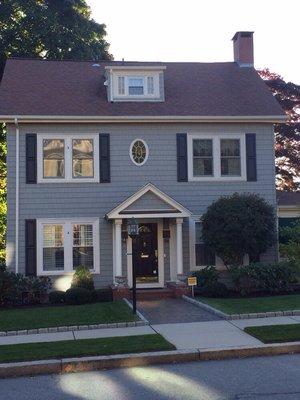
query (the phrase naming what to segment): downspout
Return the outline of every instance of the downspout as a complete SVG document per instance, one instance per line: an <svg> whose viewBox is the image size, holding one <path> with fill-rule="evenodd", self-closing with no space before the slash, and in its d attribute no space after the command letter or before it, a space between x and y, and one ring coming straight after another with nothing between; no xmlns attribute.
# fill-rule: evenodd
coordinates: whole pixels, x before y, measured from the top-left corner
<svg viewBox="0 0 300 400"><path fill-rule="evenodd" d="M15 272L18 273L19 269L19 129L18 120L16 117L14 120L16 132L16 152L15 156L16 160L16 175L15 196Z"/></svg>

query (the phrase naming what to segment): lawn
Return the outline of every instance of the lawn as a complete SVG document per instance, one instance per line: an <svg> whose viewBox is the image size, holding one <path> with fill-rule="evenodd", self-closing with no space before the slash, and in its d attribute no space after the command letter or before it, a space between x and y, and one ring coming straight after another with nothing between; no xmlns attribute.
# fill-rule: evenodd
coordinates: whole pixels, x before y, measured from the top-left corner
<svg viewBox="0 0 300 400"><path fill-rule="evenodd" d="M132 353L137 353L154 351L175 350L176 348L159 334L150 334L144 335L123 337L101 338L51 342L18 344L14 345L0 345L0 362L7 362L26 361L46 359L90 356Z"/></svg>
<svg viewBox="0 0 300 400"><path fill-rule="evenodd" d="M13 330L20 330L41 328L61 326L99 324L103 323L126 322L133 321L138 318L133 317L132 310L122 301L112 302L96 303L71 306L72 305L49 307L40 307L12 309L5 309L0 311L0 331Z"/></svg>
<svg viewBox="0 0 300 400"><path fill-rule="evenodd" d="M290 324L288 325L279 325L261 326L247 327L243 330L249 334L255 337L260 340L264 343L274 343L285 342L300 341L300 324Z"/></svg>
<svg viewBox="0 0 300 400"><path fill-rule="evenodd" d="M198 300L207 304L224 312L228 314L257 313L264 312L280 311L291 310L300 310L300 294L294 294L292 295L288 295L272 296L264 297L242 298L210 298L198 297Z"/></svg>

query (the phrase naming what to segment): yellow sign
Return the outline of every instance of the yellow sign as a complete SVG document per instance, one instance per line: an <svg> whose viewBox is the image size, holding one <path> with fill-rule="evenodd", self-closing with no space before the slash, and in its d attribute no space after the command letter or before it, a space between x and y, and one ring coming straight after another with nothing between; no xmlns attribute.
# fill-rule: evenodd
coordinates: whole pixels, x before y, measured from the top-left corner
<svg viewBox="0 0 300 400"><path fill-rule="evenodd" d="M197 277L188 277L188 286L196 286L197 284Z"/></svg>

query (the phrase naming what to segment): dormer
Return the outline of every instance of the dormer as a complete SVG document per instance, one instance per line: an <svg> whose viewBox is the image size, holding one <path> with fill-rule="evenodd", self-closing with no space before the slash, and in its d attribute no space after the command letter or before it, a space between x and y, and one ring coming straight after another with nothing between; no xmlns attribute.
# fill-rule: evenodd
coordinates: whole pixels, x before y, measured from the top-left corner
<svg viewBox="0 0 300 400"><path fill-rule="evenodd" d="M106 74L106 79L105 84L107 87L107 97L110 102L164 102L164 70L167 68L163 66L125 66L119 65L117 66L105 66Z"/></svg>

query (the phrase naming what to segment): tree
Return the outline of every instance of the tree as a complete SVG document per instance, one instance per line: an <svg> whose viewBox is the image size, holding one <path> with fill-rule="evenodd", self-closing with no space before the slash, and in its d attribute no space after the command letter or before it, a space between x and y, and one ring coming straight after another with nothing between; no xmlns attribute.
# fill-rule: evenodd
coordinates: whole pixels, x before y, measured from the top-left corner
<svg viewBox="0 0 300 400"><path fill-rule="evenodd" d="M203 227L203 239L210 249L216 253L223 261L227 267L234 265L241 265L245 254L249 254L250 260L257 260L260 254L266 251L275 242L276 236L276 216L274 208L262 198L254 194L241 194L235 193L234 195L221 197L209 206L202 219Z"/></svg>
<svg viewBox="0 0 300 400"><path fill-rule="evenodd" d="M91 11L84 0L0 0L0 79L1 79L6 59L13 56L51 59L60 60L66 59L91 60L98 60L113 59L108 50L109 45L105 39L106 33L104 24L100 24L91 19ZM6 143L5 126L0 124L0 262L5 258L6 186Z"/></svg>
<svg viewBox="0 0 300 400"><path fill-rule="evenodd" d="M283 190L300 190L300 108L300 86L290 82L285 82L281 76L275 73L271 73L267 68L258 72L286 113L288 122L275 125L275 136L276 142L275 146L276 164L276 184L278 189Z"/></svg>

